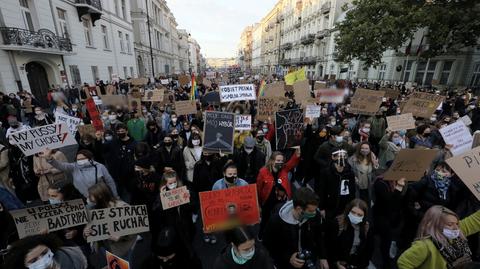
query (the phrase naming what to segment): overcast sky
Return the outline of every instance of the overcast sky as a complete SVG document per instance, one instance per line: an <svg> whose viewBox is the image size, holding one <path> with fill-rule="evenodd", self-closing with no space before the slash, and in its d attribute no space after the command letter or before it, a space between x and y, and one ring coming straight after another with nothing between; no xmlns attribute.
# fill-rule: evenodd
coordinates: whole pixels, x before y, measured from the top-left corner
<svg viewBox="0 0 480 269"><path fill-rule="evenodd" d="M241 33L245 27L261 20L274 6L277 0L166 0L168 5L175 17L179 28L187 30L197 41L201 47L201 51L203 55L209 58L222 57L231 57L235 56Z"/></svg>

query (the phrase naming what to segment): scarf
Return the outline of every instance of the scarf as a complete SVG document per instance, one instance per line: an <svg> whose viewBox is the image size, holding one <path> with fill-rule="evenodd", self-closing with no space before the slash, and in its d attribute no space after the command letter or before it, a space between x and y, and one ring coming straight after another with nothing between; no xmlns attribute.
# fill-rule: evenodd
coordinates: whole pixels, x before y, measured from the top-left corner
<svg viewBox="0 0 480 269"><path fill-rule="evenodd" d="M442 200L446 200L447 196L448 189L450 185L451 181L450 178L448 178L440 179L436 177L435 173L432 173L431 178L435 185L436 190L437 189L439 196Z"/></svg>
<svg viewBox="0 0 480 269"><path fill-rule="evenodd" d="M444 245L432 239L433 243L437 248L444 259L446 260L448 269L461 268L458 266L464 265L472 261L471 257L472 253L469 247L467 239L457 238L456 239L450 240L448 244Z"/></svg>

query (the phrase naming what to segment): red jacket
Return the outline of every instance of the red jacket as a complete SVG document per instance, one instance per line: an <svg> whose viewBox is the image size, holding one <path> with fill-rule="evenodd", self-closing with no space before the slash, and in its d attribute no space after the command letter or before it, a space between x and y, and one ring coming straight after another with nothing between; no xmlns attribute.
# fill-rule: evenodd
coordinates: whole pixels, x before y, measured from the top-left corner
<svg viewBox="0 0 480 269"><path fill-rule="evenodd" d="M260 204L263 205L268 198L274 186L275 179L270 171L266 167L262 167L259 172L257 179L257 188L259 199ZM288 174L290 170L297 166L300 160L300 159L295 152L294 154L290 159L284 166L280 172L279 172L278 176L281 181L281 185L283 186L287 193L289 200L291 197L291 188L290 183L288 179Z"/></svg>

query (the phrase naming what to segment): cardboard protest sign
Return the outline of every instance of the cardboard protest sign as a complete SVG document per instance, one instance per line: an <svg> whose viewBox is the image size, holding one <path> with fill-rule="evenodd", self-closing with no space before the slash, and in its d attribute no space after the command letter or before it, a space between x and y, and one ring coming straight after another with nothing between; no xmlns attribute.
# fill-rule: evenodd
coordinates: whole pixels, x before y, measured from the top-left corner
<svg viewBox="0 0 480 269"><path fill-rule="evenodd" d="M453 145L453 149L452 147L450 150L454 157L462 154L467 151L468 151L472 148L473 138L468 128L463 121L459 120L439 130L444 140L447 145Z"/></svg>
<svg viewBox="0 0 480 269"><path fill-rule="evenodd" d="M214 79L215 77L215 72L213 71L207 71L206 74L206 78L210 79Z"/></svg>
<svg viewBox="0 0 480 269"><path fill-rule="evenodd" d="M303 109L294 109L292 110L288 110L277 112L275 121L276 125L276 146L277 150L280 150L293 147L300 145L301 141L303 137L303 124L304 122Z"/></svg>
<svg viewBox="0 0 480 269"><path fill-rule="evenodd" d="M346 91L338 89L333 88L329 89L318 89L314 91L316 100L321 103L343 103L345 94L345 92Z"/></svg>
<svg viewBox="0 0 480 269"><path fill-rule="evenodd" d="M127 104L127 100L125 95L121 95L121 94L119 95L103 95L101 98L104 106L122 106Z"/></svg>
<svg viewBox="0 0 480 269"><path fill-rule="evenodd" d="M96 132L96 131L93 125L89 124L85 124L87 125L79 125L78 127L78 131L80 135L80 137L84 137L85 135L89 134L94 137Z"/></svg>
<svg viewBox="0 0 480 269"><path fill-rule="evenodd" d="M320 117L321 107L322 106L312 105L307 105L306 108L305 114L305 118L307 118L312 119Z"/></svg>
<svg viewBox="0 0 480 269"><path fill-rule="evenodd" d="M252 127L252 116L250 115L235 115L235 130L239 130L242 131L247 130L245 131L250 131Z"/></svg>
<svg viewBox="0 0 480 269"><path fill-rule="evenodd" d="M315 81L314 86L314 90L325 89L327 89L328 88L327 83L326 81Z"/></svg>
<svg viewBox="0 0 480 269"><path fill-rule="evenodd" d="M400 94L400 91L393 89L387 88L383 88L380 90L385 92L385 93L384 97L387 98L394 100L397 99Z"/></svg>
<svg viewBox="0 0 480 269"><path fill-rule="evenodd" d="M162 191L160 194L161 201L163 210L169 209L175 207L177 207L184 204L190 203L190 194L186 186L181 186L183 187L176 188L172 190Z"/></svg>
<svg viewBox="0 0 480 269"><path fill-rule="evenodd" d="M93 242L108 239L110 235L119 236L141 233L149 231L149 223L146 205L138 205L136 206L114 207L102 209L89 210L89 216L90 222L85 226L91 230L90 236L87 237L87 242Z"/></svg>
<svg viewBox="0 0 480 269"><path fill-rule="evenodd" d="M240 187L234 187L222 190L202 192L199 193L203 226L203 231L206 233L210 233L225 230L241 224L246 225L250 225L258 223L260 219L256 185L254 184Z"/></svg>
<svg viewBox="0 0 480 269"><path fill-rule="evenodd" d="M293 84L293 88L295 99L298 102L296 103L301 103L302 101L307 100L311 98L310 92L310 88L309 81L307 80L301 80L303 81L298 81Z"/></svg>
<svg viewBox="0 0 480 269"><path fill-rule="evenodd" d="M168 85L169 84L169 80L167 79L161 79L160 82L162 85Z"/></svg>
<svg viewBox="0 0 480 269"><path fill-rule="evenodd" d="M183 115L196 114L197 112L196 100L186 100L184 101L176 101L175 104L175 111L177 114L178 115Z"/></svg>
<svg viewBox="0 0 480 269"><path fill-rule="evenodd" d="M133 113L134 112L139 115L141 115L142 110L141 105L141 100L140 98L136 98L130 95L128 97L128 107L129 111Z"/></svg>
<svg viewBox="0 0 480 269"><path fill-rule="evenodd" d="M234 85L220 86L220 98L221 102L246 101L244 100L255 100L256 98L255 87L253 84L240 84L238 85Z"/></svg>
<svg viewBox="0 0 480 269"><path fill-rule="evenodd" d="M115 255L108 251L106 251L107 267L109 269L128 269L130 268L129 263L128 261L121 258Z"/></svg>
<svg viewBox="0 0 480 269"><path fill-rule="evenodd" d="M211 87L211 83L212 84L207 78L204 78L202 84L206 86L207 87Z"/></svg>
<svg viewBox="0 0 480 269"><path fill-rule="evenodd" d="M182 86L188 84L191 80L191 78L189 76L185 75L182 75L178 76L178 81L181 87Z"/></svg>
<svg viewBox="0 0 480 269"><path fill-rule="evenodd" d="M413 117L412 113L406 113L408 114L404 114L391 116L386 117L388 128L392 131L397 131L404 130L415 129L415 120Z"/></svg>
<svg viewBox="0 0 480 269"><path fill-rule="evenodd" d="M148 78L135 78L131 79L130 83L135 86L142 86L147 84L148 82Z"/></svg>
<svg viewBox="0 0 480 269"><path fill-rule="evenodd" d="M46 232L52 232L60 230L85 224L88 222L88 216L83 202L81 199L77 199L58 204L51 204L11 211L10 212L15 222L19 237L21 238Z"/></svg>
<svg viewBox="0 0 480 269"><path fill-rule="evenodd" d="M480 168L480 147L476 147L463 154L447 159L446 161L448 164L463 182L475 196L480 201L480 178L479 174Z"/></svg>
<svg viewBox="0 0 480 269"><path fill-rule="evenodd" d="M259 97L257 107L258 107L257 112L256 119L260 121L265 121L269 119L267 118L274 118L275 114L279 109L279 99L274 97Z"/></svg>
<svg viewBox="0 0 480 269"><path fill-rule="evenodd" d="M73 136L75 136L79 123L80 125L81 120L82 119L70 116L60 113L56 112L54 116L55 118L55 123L59 124L63 123L66 124L70 132Z"/></svg>
<svg viewBox="0 0 480 269"><path fill-rule="evenodd" d="M414 92L409 98L406 103L402 110L402 114L407 113L412 113L414 117L430 118L442 101L446 98L443 96L432 94L421 92Z"/></svg>
<svg viewBox="0 0 480 269"><path fill-rule="evenodd" d="M99 111L98 110L93 99L91 98L90 98L86 100L85 104L91 120L93 125L97 131L103 131L103 123L100 117Z"/></svg>
<svg viewBox="0 0 480 269"><path fill-rule="evenodd" d="M149 90L145 91L144 95L142 99L143 102L162 102L164 99L164 90L162 89L157 89L153 90Z"/></svg>
<svg viewBox="0 0 480 269"><path fill-rule="evenodd" d="M423 176L426 170L430 168L431 163L437 155L438 150L426 149L403 149L399 151L394 160L393 163L389 169L384 175L385 180L393 180L395 181L405 177L408 181L419 181Z"/></svg>
<svg viewBox="0 0 480 269"><path fill-rule="evenodd" d="M372 115L376 115L382 102L382 99L385 93L385 92L381 91L377 91L364 89L357 89L354 96L352 98L351 102L351 106L349 110L350 113L355 114Z"/></svg>
<svg viewBox="0 0 480 269"><path fill-rule="evenodd" d="M112 95L116 94L116 87L110 84L108 86L107 84L106 90L106 94L108 95ZM102 102L103 100L103 95L102 97Z"/></svg>
<svg viewBox="0 0 480 269"><path fill-rule="evenodd" d="M268 84L266 84L265 92L264 93L264 97L275 97L284 96L285 90L285 82L283 81L279 81L281 82L276 82Z"/></svg>
<svg viewBox="0 0 480 269"><path fill-rule="evenodd" d="M47 125L12 133L9 138L10 143L17 146L22 151L25 156L30 156L40 152L47 148L54 149L60 148L71 145L76 145L77 143L74 137L70 132L66 124L62 123L59 124L55 123L53 124Z"/></svg>
<svg viewBox="0 0 480 269"><path fill-rule="evenodd" d="M204 135L204 142L203 151L210 152L214 152L233 153L233 147L235 114L222 112L207 111L205 112Z"/></svg>

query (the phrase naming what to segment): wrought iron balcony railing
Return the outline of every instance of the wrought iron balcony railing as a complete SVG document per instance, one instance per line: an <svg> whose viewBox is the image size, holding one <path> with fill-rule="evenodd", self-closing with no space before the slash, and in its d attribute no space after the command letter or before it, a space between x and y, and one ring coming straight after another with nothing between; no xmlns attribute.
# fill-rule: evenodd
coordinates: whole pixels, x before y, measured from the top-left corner
<svg viewBox="0 0 480 269"><path fill-rule="evenodd" d="M16 28L12 27L1 27L0 29L3 39L4 45L8 45L21 46L33 48L39 48L62 51L68 52L72 52L72 45L69 39L60 37L56 35L51 31L47 29L41 29L36 32L25 29Z"/></svg>
<svg viewBox="0 0 480 269"><path fill-rule="evenodd" d="M79 21L82 21L82 16L86 14L89 14L92 20L92 25L95 26L95 22L101 18L102 13L102 9L101 0L76 0L75 4L77 9L77 12L79 17Z"/></svg>
<svg viewBox="0 0 480 269"><path fill-rule="evenodd" d="M76 0L76 4L79 5L87 5L96 9L99 11L103 11L102 10L101 0Z"/></svg>

